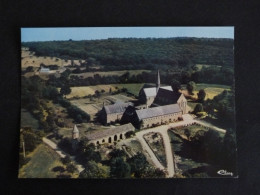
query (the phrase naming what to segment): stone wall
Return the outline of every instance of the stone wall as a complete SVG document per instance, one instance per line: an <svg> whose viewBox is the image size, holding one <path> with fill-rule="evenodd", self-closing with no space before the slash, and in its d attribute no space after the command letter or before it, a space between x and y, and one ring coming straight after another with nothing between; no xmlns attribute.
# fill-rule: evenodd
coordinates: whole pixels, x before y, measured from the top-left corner
<svg viewBox="0 0 260 195"><path fill-rule="evenodd" d="M175 113L167 115L153 117L151 118L143 119L142 122L140 129L152 127L154 125L160 125L169 123L178 121L178 118L181 117L182 117L182 112L178 112L180 113Z"/></svg>

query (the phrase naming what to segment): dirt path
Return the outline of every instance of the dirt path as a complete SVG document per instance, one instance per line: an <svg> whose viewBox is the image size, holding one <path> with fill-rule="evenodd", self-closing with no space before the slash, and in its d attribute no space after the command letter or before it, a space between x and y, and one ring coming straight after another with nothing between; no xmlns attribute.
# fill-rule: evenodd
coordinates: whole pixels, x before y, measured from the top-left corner
<svg viewBox="0 0 260 195"><path fill-rule="evenodd" d="M141 144L144 151L147 152L155 166L160 169L164 170L165 168L159 161L152 150L151 149L146 142L143 137L144 134L151 132L152 132L154 131L149 131L150 130L146 131L143 131L136 133L136 136L139 141Z"/></svg>
<svg viewBox="0 0 260 195"><path fill-rule="evenodd" d="M224 133L226 133L226 130L219 128L211 124L204 121L196 120L194 120L194 122L203 126L205 126L217 131Z"/></svg>
<svg viewBox="0 0 260 195"><path fill-rule="evenodd" d="M64 153L61 149L57 147L57 144L51 141L51 140L44 137L42 138L43 142L53 149L61 158L65 158L66 154L67 153ZM74 158L76 157L72 156L71 157L71 158L74 162L79 172L79 173L84 170L84 167L81 165L75 162Z"/></svg>

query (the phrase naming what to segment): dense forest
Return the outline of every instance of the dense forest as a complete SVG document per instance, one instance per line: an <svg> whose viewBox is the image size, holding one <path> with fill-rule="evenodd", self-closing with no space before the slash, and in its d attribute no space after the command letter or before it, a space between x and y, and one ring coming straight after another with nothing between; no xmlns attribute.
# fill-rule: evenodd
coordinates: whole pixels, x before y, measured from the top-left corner
<svg viewBox="0 0 260 195"><path fill-rule="evenodd" d="M94 64L106 67L113 67L119 69L125 68L126 69L152 69L160 67L184 67L191 66L195 64L201 64L218 65L226 67L233 67L233 39L194 38L115 38L109 38L111 39L75 41L71 40L65 41L29 42L23 42L21 46L27 47L38 56L48 56L57 57L65 59L79 59L86 60L89 65Z"/></svg>

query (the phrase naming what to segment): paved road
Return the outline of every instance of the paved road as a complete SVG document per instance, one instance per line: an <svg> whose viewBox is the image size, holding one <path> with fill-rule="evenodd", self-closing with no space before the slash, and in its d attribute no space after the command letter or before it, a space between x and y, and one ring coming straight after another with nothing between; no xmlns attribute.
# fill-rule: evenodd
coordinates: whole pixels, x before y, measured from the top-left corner
<svg viewBox="0 0 260 195"><path fill-rule="evenodd" d="M58 145L49 139L44 137L42 138L44 139L42 139L44 143L45 143L55 151L61 158L65 158L66 154L67 153L64 153L61 149L56 146ZM72 155L71 158L74 162L75 165L79 172L79 173L84 170L84 167L81 165L75 162L74 158L75 159L74 155L73 157Z"/></svg>
<svg viewBox="0 0 260 195"><path fill-rule="evenodd" d="M153 152L144 139L143 136L144 135L151 132L160 133L163 137L165 150L167 163L167 169L166 167L167 173L168 171L167 177L173 177L175 172L174 167L174 162L172 148L170 143L170 139L167 132L169 128L173 128L181 126L185 126L197 123L215 130L218 131L225 133L226 131L203 121L195 120L193 119L191 115L187 114L186 114L184 115L183 116L183 121L167 124L169 125L164 125L157 127L144 130L141 131L136 133L137 138L140 142L144 150L147 151L151 158L151 159L156 167L161 169L165 169L165 168L159 161Z"/></svg>

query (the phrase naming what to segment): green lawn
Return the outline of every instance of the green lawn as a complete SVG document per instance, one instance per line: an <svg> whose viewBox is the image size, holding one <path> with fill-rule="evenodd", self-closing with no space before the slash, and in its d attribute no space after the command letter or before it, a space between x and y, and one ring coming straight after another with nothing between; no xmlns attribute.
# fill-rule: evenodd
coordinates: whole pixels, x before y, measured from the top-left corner
<svg viewBox="0 0 260 195"><path fill-rule="evenodd" d="M57 172L53 172L52 169L57 166L63 166L61 162L60 163L60 158L56 153L55 151L54 151L44 144L40 144L32 153L27 156L31 158L31 160L19 170L19 178L56 178L57 174Z"/></svg>

